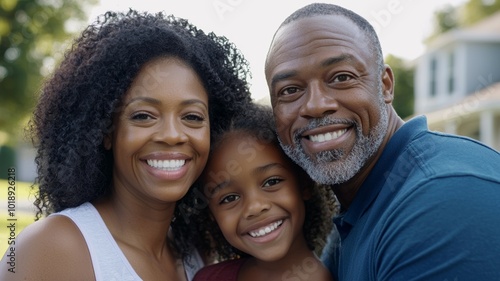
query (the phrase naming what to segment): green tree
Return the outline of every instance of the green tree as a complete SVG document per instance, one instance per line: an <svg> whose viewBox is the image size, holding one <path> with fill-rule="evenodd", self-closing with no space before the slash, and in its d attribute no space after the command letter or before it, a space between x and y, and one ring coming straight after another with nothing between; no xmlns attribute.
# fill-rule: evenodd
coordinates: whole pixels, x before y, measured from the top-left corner
<svg viewBox="0 0 500 281"><path fill-rule="evenodd" d="M385 59L386 63L391 66L395 76L394 97L393 105L395 109L399 116L403 119L412 115L414 111L414 68L408 65L408 63L402 59L389 54Z"/></svg>
<svg viewBox="0 0 500 281"><path fill-rule="evenodd" d="M500 11L500 0L470 0L464 4L464 11L461 17L460 22L460 26L467 26L475 23L491 15L496 12Z"/></svg>
<svg viewBox="0 0 500 281"><path fill-rule="evenodd" d="M457 27L458 25L458 8L454 6L448 5L442 9L437 11L434 13L435 21L434 34L437 35L445 32Z"/></svg>
<svg viewBox="0 0 500 281"><path fill-rule="evenodd" d="M0 0L0 7L0 131L12 135L11 142L14 142L21 132L37 98L37 92L44 77L51 71L53 67L61 57L69 38L75 34L72 30L82 29L86 20L86 8L95 3L99 0Z"/></svg>
<svg viewBox="0 0 500 281"><path fill-rule="evenodd" d="M467 27L499 11L500 11L500 0L470 0L459 6L454 6L448 5L441 9L435 12L434 16L435 20L433 33L429 39L431 39L443 33L455 28Z"/></svg>

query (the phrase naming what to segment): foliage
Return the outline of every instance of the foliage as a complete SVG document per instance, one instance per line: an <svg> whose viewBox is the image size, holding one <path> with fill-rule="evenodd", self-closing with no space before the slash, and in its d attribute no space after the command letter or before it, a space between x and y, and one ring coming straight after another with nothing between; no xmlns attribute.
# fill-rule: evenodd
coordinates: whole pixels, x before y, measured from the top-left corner
<svg viewBox="0 0 500 281"><path fill-rule="evenodd" d="M73 35L72 29L80 29L83 25L86 18L85 8L90 4L96 4L98 0L88 0L84 1L74 0L1 0L0 5L0 100L0 130L19 136L29 113L32 109L37 97L37 92L44 76L48 75L63 52L65 41Z"/></svg>
<svg viewBox="0 0 500 281"><path fill-rule="evenodd" d="M469 0L464 6L464 13L461 19L461 25L466 26L473 24L495 13L496 12L500 11L500 0Z"/></svg>
<svg viewBox="0 0 500 281"><path fill-rule="evenodd" d="M442 9L437 11L434 13L435 21L435 35L441 34L446 32L457 27L459 23L458 20L458 8L454 6L448 5Z"/></svg>
<svg viewBox="0 0 500 281"><path fill-rule="evenodd" d="M16 195L15 202L15 230L16 235L27 226L35 221L35 214L33 202L34 198L33 194L32 183L16 181L15 185L16 187L15 191ZM4 208L0 208L0 221L4 223L0 229L0 255L3 255L9 246L8 242L9 237L11 237L10 229L7 227L11 221L7 220L13 218L9 216L9 211L7 207L8 197L7 187L9 186L7 180L0 179L0 202L0 206L5 206Z"/></svg>
<svg viewBox="0 0 500 281"><path fill-rule="evenodd" d="M405 61L400 58L396 57L392 55L388 55L385 59L385 62L390 65L394 73L395 79L394 93L395 97L394 98L393 105L396 111L401 118L406 118L413 114L414 110L414 71L413 67L409 66Z"/></svg>
<svg viewBox="0 0 500 281"><path fill-rule="evenodd" d="M452 29L469 26L499 11L500 11L500 0L470 0L460 6L454 6L448 5L441 9L435 12L435 22L434 31L429 40L439 35Z"/></svg>

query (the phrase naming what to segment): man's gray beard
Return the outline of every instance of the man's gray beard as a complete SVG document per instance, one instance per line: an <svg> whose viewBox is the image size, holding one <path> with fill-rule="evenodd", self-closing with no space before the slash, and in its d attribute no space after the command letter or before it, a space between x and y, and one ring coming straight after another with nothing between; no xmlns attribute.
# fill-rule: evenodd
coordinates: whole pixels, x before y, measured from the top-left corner
<svg viewBox="0 0 500 281"><path fill-rule="evenodd" d="M375 154L379 148L385 136L388 126L388 115L383 96L379 93L380 120L377 125L371 129L367 136L363 136L360 124L350 120L333 118L329 116L312 120L305 128L295 133L293 141L293 145L284 145L280 138L281 146L287 155L307 172L312 179L318 183L332 185L343 183L354 177L361 169L366 164L367 160ZM338 149L320 152L315 155L315 159L306 154L301 144L301 135L304 131L321 126L330 125L333 124L347 124L352 125L356 130L356 141L350 153L346 157L344 161L340 159L347 153L342 149Z"/></svg>

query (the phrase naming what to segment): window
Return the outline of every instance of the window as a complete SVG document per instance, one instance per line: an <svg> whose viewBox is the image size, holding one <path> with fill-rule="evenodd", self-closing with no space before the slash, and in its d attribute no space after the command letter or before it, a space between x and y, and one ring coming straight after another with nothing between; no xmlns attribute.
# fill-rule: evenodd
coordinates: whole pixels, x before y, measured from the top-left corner
<svg viewBox="0 0 500 281"><path fill-rule="evenodd" d="M448 93L451 94L453 93L455 89L454 69L455 59L454 54L452 51L449 55L448 62Z"/></svg>
<svg viewBox="0 0 500 281"><path fill-rule="evenodd" d="M430 93L431 97L432 97L436 96L437 92L437 61L435 57L434 56L431 60L430 67Z"/></svg>

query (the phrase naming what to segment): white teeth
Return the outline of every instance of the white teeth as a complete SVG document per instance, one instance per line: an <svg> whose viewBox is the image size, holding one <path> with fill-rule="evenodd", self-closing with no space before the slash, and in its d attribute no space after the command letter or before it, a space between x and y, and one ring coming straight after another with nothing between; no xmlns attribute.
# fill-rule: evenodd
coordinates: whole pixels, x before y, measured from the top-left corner
<svg viewBox="0 0 500 281"><path fill-rule="evenodd" d="M279 221L273 223L260 229L253 231L251 231L249 232L250 236L255 237L260 237L268 234L277 229L283 222L283 220L279 220Z"/></svg>
<svg viewBox="0 0 500 281"><path fill-rule="evenodd" d="M310 135L310 140L313 142L322 142L331 140L336 139L343 135L347 130L348 129L343 129L338 131L326 133L327 134Z"/></svg>
<svg viewBox="0 0 500 281"><path fill-rule="evenodd" d="M147 160L148 165L157 169L166 170L176 170L183 166L185 164L185 160Z"/></svg>

